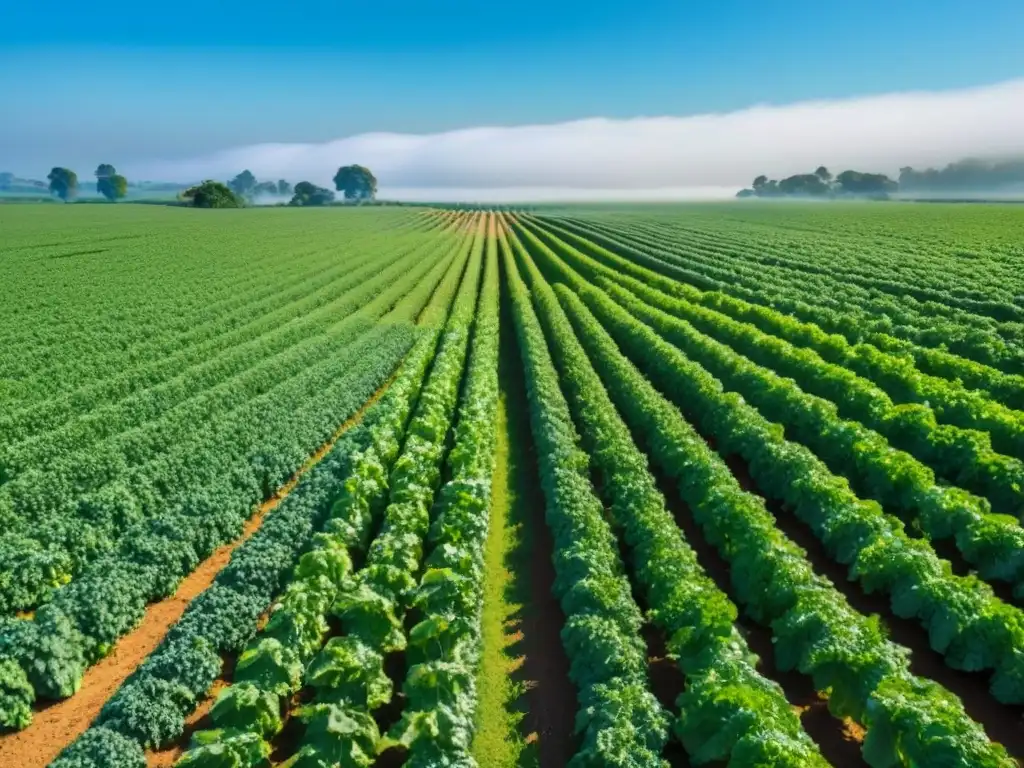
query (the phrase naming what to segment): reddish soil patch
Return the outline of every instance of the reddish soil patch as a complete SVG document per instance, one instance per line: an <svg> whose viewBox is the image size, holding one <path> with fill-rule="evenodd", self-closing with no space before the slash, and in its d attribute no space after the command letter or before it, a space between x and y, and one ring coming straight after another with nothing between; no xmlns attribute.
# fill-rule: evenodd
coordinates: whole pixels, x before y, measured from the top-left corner
<svg viewBox="0 0 1024 768"><path fill-rule="evenodd" d="M529 583L529 599L518 624L521 641L516 647L523 660L515 675L526 684L525 703L527 709L522 724L527 736L527 743L535 744L541 768L567 765L575 750L574 724L577 708L576 692L569 679L569 662L561 642L560 633L565 621L564 613L551 591L556 576L552 560L553 546L552 536L544 521L544 504L542 499L527 499L527 512L531 517L524 530L529 539L530 560ZM532 456L528 463L535 465Z"/></svg>
<svg viewBox="0 0 1024 768"><path fill-rule="evenodd" d="M245 525L242 534L232 542L220 547L179 584L175 594L150 605L136 628L117 642L111 653L86 672L79 691L70 698L40 707L27 729L0 737L0 765L24 768L42 768L54 760L61 750L84 732L109 698L159 644L169 630L181 617L191 601L210 586L219 572L227 565L234 550L260 528L265 518L293 489L301 476L322 459L344 433L361 419L367 408L378 399L386 388L386 383L359 411L339 428L327 443L322 446L271 499L263 503ZM173 752L173 748L154 756L150 765L172 765L178 753L165 759L161 755ZM208 699L193 718L197 721L204 715L213 699Z"/></svg>
<svg viewBox="0 0 1024 768"><path fill-rule="evenodd" d="M641 635L647 648L647 667L649 683L653 694L664 709L673 719L679 713L675 701L685 688L685 676L675 661L667 656L666 640L664 632L651 624L645 624L641 629ZM681 743L671 731L661 756L673 768L689 768L691 763ZM642 611L644 606L640 603Z"/></svg>

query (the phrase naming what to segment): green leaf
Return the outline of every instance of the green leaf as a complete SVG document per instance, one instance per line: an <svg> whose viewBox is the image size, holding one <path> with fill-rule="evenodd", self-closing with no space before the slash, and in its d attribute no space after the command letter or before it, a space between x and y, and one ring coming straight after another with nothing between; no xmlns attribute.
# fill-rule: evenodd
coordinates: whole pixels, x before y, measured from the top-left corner
<svg viewBox="0 0 1024 768"><path fill-rule="evenodd" d="M376 759L380 734L375 721L367 712L340 704L317 703L299 709L295 714L307 725L303 748L293 757L283 764L281 768L329 768L333 766L344 766L352 768L369 768Z"/></svg>
<svg viewBox="0 0 1024 768"><path fill-rule="evenodd" d="M357 637L333 637L311 663L306 673L305 682L317 689L318 698L327 701L346 704L351 707L376 709L390 701L392 696L392 684L383 667L383 656Z"/></svg>
<svg viewBox="0 0 1024 768"><path fill-rule="evenodd" d="M283 646L277 638L263 637L257 641L253 641L241 655L236 665L234 679L236 683L250 683L262 690L271 692L281 696L287 696L301 688L303 666L293 651Z"/></svg>
<svg viewBox="0 0 1024 768"><path fill-rule="evenodd" d="M189 749L176 764L176 768L270 768L271 746L257 734L252 732L227 729L197 731L192 737Z"/></svg>
<svg viewBox="0 0 1024 768"><path fill-rule="evenodd" d="M220 693L210 713L211 720L218 728L242 731L250 731L269 738L280 732L283 726L281 716L281 706L278 696L271 692L261 690L249 683L231 685Z"/></svg>

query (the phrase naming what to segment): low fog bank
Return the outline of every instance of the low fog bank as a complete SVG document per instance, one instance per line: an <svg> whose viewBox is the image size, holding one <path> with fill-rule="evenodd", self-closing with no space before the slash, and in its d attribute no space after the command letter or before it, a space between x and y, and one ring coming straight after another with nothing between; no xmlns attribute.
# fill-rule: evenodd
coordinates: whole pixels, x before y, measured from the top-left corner
<svg viewBox="0 0 1024 768"><path fill-rule="evenodd" d="M901 167L929 168L967 157L1024 157L1024 83L1023 79L983 87L935 92L915 92L781 105L759 105L736 112L675 117L642 117L626 120L595 118L558 124L509 127L477 127L432 134L371 133L320 143L264 144L238 147L184 161L142 163L128 170L131 176L189 182L197 178L229 178L243 168L250 168L259 178L302 178L327 187L337 167L355 162L370 167L381 182L380 196L401 199L586 199L705 199L726 188L733 194L759 173L777 179L823 164L831 168L856 168L896 176Z"/></svg>
<svg viewBox="0 0 1024 768"><path fill-rule="evenodd" d="M247 199L247 204L255 206L263 206L286 205L292 200L293 194L281 195L258 194Z"/></svg>
<svg viewBox="0 0 1024 768"><path fill-rule="evenodd" d="M915 190L901 191L891 195L891 199L913 201L937 201L1006 202L1024 202L1024 185L1006 187L1002 186L985 189L948 190Z"/></svg>
<svg viewBox="0 0 1024 768"><path fill-rule="evenodd" d="M544 202L615 202L710 201L730 199L735 195L735 189L728 187L671 187L648 189L616 189L549 187L508 187L486 188L432 187L393 187L381 186L377 195L379 199L415 202L515 203Z"/></svg>

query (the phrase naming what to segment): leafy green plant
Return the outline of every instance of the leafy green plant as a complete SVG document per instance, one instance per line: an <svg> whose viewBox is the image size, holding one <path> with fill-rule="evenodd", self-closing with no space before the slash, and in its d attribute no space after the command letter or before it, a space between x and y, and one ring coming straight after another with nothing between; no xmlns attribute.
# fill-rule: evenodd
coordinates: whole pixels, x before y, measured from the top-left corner
<svg viewBox="0 0 1024 768"><path fill-rule="evenodd" d="M688 404L709 417L735 412L743 415L742 424L758 423L752 414L744 414L739 398L728 398L727 405L714 403L721 391L710 376L690 363L687 377L673 375L673 348L598 291L584 289L583 300L565 287L555 289L616 404L631 427L641 434L654 462L675 481L708 540L731 565L732 582L738 598L752 618L773 628L779 669L796 669L812 677L816 689L829 691L829 707L836 715L848 715L867 725L881 718L883 709L897 702L874 694L889 682L907 681L905 705L927 709L932 698L946 710L941 731L935 731L937 755L952 749L960 764L1008 767L1013 764L1003 748L989 741L980 726L968 717L959 701L937 687L928 687L910 673L906 650L886 640L876 620L858 615L827 580L815 574L801 551L780 532L762 500L742 490L727 466L683 417L620 352L615 341L659 381L666 376L689 397ZM901 763L897 753L869 750L866 742L862 753L874 768ZM771 446L781 440L781 429L761 430L744 445ZM891 749L903 736L879 740ZM903 719L903 727L918 727ZM789 454L773 453L776 460Z"/></svg>
<svg viewBox="0 0 1024 768"><path fill-rule="evenodd" d="M211 720L218 728L254 732L268 740L282 730L281 702L276 693L259 689L250 683L237 683L224 689L218 696L210 712Z"/></svg>
<svg viewBox="0 0 1024 768"><path fill-rule="evenodd" d="M638 449L578 339L555 294L513 234L511 239L522 271L526 276L568 401L601 486L613 522L631 553L631 569L647 600L652 621L668 636L668 645L686 676L687 690L678 698L679 718L674 729L696 765L713 761L735 762L737 755L767 741L775 745L773 764L795 766L828 765L815 744L803 730L780 687L759 675L755 667L757 660L735 628L737 610L700 567L695 553L685 542L647 468L646 458ZM594 336L595 329L584 329L580 334Z"/></svg>
<svg viewBox="0 0 1024 768"><path fill-rule="evenodd" d="M570 661L570 677L576 685L580 707L576 723L580 746L572 765L657 765L668 733L667 717L646 685L646 653L639 635L641 615L633 599L600 502L590 482L587 457L578 446L577 434L539 323L509 250L505 252L505 261L529 399L532 430L537 447L548 522L554 538L556 580L554 588L567 618L561 637ZM622 691L624 706L603 708L615 691Z"/></svg>
<svg viewBox="0 0 1024 768"><path fill-rule="evenodd" d="M225 730L202 730L193 734L188 750L176 764L180 768L269 768L271 748L258 734L248 730Z"/></svg>

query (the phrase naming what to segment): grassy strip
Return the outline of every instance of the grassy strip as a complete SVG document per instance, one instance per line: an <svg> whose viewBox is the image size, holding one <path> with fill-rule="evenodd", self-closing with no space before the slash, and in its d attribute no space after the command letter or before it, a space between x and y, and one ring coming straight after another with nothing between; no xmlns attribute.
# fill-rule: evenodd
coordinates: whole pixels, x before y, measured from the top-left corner
<svg viewBox="0 0 1024 768"><path fill-rule="evenodd" d="M482 651L476 686L478 691L477 731L473 744L473 756L480 765L507 768L521 764L527 745L519 729L524 714L516 708L516 702L525 692L525 685L512 677L523 661L515 653L518 632L510 632L523 604L522 587L512 561L522 549L522 525L516 519L522 515L516 508L522 504L523 494L517 483L520 478L512 464L515 436L509 417L509 400L506 388L501 387L496 414L495 466L492 481L489 530L484 552L483 608L481 621Z"/></svg>

